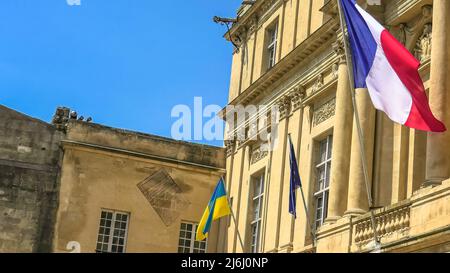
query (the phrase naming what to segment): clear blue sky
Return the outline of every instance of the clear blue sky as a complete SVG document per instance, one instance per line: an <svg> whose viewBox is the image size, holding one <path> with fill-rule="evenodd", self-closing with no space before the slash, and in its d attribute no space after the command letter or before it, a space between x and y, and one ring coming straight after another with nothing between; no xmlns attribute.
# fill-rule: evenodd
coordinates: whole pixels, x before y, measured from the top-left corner
<svg viewBox="0 0 450 273"><path fill-rule="evenodd" d="M111 126L166 136L170 136L171 126L174 120L170 115L172 107L177 104L193 104L193 96L202 96L207 104L225 105L229 86L232 46L222 38L226 28L211 22L214 15L233 16L242 0L174 0L170 1L140 0L81 0L81 6L69 6L65 0L0 0L0 104L49 122L57 106L68 106L84 116L92 116L95 122Z"/></svg>

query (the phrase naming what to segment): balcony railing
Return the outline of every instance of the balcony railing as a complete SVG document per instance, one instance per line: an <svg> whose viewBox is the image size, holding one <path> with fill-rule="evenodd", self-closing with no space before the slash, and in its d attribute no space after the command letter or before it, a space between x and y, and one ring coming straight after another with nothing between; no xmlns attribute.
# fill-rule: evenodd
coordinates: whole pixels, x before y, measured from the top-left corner
<svg viewBox="0 0 450 273"><path fill-rule="evenodd" d="M411 203L406 203L398 206L385 208L378 210L375 214L375 219L377 234L381 240L394 236L395 234L402 235L410 229L410 215ZM366 215L358 219L354 227L354 241L357 246L362 246L372 241L374 236L370 216Z"/></svg>

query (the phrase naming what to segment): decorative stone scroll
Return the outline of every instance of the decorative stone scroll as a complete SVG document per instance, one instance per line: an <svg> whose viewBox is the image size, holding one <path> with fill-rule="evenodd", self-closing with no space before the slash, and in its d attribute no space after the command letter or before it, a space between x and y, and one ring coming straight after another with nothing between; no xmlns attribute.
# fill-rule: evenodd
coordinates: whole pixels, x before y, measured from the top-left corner
<svg viewBox="0 0 450 273"><path fill-rule="evenodd" d="M316 109L314 111L313 125L316 126L322 123L335 115L336 105L336 100L334 97L333 99L325 103Z"/></svg>

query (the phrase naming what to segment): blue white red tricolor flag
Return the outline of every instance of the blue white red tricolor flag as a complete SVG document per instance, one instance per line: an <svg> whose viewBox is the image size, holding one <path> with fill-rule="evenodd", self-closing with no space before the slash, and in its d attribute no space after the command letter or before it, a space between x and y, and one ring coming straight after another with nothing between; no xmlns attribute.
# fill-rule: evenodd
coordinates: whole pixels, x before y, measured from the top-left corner
<svg viewBox="0 0 450 273"><path fill-rule="evenodd" d="M384 112L393 121L415 129L433 132L446 132L446 126L434 116L429 105L423 82L418 71L420 62L376 20L356 3L356 0L341 0L342 8L349 35L354 74L355 88L367 88L375 108Z"/></svg>

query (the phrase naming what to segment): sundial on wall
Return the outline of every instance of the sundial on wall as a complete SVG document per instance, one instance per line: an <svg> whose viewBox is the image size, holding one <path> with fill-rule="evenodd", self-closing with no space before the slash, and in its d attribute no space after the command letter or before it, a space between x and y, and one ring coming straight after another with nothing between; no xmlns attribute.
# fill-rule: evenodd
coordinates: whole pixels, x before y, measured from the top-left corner
<svg viewBox="0 0 450 273"><path fill-rule="evenodd" d="M166 226L170 226L174 221L178 219L180 212L188 207L191 203L182 194L182 190L167 172L163 169L161 169L138 184L137 186L157 213Z"/></svg>

